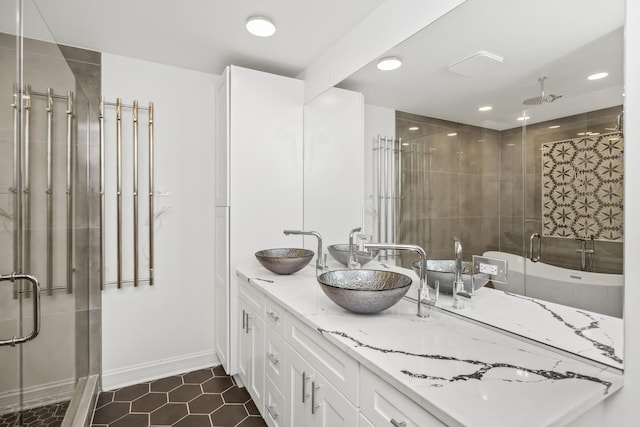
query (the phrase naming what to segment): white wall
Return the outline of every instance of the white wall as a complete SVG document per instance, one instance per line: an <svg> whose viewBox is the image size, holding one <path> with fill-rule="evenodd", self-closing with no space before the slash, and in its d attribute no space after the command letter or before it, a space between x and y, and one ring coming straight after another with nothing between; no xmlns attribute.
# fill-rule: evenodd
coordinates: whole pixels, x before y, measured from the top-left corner
<svg viewBox="0 0 640 427"><path fill-rule="evenodd" d="M103 388L108 389L215 364L217 360L214 350L213 331L213 277L214 197L215 85L220 77L212 75L109 54L103 54L102 89L106 101L114 101L118 97L130 105L135 98L145 105L149 100L155 103L155 190L165 196L156 197L155 213L162 213L155 222L155 283L153 287L142 283L137 289L127 284L121 290L109 284L103 293L102 308ZM107 243L107 281L114 279L114 262L115 232L111 214L104 230ZM124 279L131 279L131 230L128 222L123 236L126 243ZM113 163L113 108L108 109L106 151ZM131 126L123 125L123 152L130 153ZM140 139L146 141L146 115L141 114ZM141 213L142 245L146 244L146 214ZM146 250L141 261L141 277L148 277L146 259ZM115 179L113 167L107 169L106 181L111 185ZM145 183L140 192L142 205L146 204ZM108 212L112 212L114 198L107 192L110 202ZM129 161L122 172L130 175Z"/></svg>

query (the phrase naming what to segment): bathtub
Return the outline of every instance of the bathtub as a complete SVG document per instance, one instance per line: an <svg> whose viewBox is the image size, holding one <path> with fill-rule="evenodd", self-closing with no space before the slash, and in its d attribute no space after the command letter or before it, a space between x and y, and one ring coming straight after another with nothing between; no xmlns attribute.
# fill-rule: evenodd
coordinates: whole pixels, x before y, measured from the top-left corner
<svg viewBox="0 0 640 427"><path fill-rule="evenodd" d="M494 283L495 288L501 290L574 307L621 318L623 309L623 275L587 272L567 269L533 261L518 255L495 251L488 251L482 255L490 258L503 259L507 261L507 284Z"/></svg>

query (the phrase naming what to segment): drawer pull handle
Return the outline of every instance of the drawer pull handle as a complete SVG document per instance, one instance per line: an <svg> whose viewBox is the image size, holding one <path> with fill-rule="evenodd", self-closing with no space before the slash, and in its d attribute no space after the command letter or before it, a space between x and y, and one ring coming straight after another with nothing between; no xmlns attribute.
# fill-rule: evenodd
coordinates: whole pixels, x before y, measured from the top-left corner
<svg viewBox="0 0 640 427"><path fill-rule="evenodd" d="M279 413L277 412L273 412L273 410L275 407L275 405L266 405L266 408L269 414L273 420L276 420L278 417Z"/></svg>
<svg viewBox="0 0 640 427"><path fill-rule="evenodd" d="M302 376L302 403L304 403L306 402L306 398L310 396L310 395L306 393L306 381L311 378L305 374L307 373L303 371Z"/></svg>
<svg viewBox="0 0 640 427"><path fill-rule="evenodd" d="M267 313L273 320L277 322L280 318L279 314L276 312L272 310L268 310L270 311Z"/></svg>
<svg viewBox="0 0 640 427"><path fill-rule="evenodd" d="M271 353L267 352L266 355L268 359L273 365L277 365L279 363L279 359L276 358L274 353Z"/></svg>
<svg viewBox="0 0 640 427"><path fill-rule="evenodd" d="M315 381L313 381L312 384L311 404L311 411L312 415L315 415L316 411L320 406L320 405L315 403L315 400L316 390L320 388L320 386L316 385Z"/></svg>
<svg viewBox="0 0 640 427"><path fill-rule="evenodd" d="M407 427L407 423L405 421L401 421L399 422L392 418L390 421L393 426L396 427Z"/></svg>

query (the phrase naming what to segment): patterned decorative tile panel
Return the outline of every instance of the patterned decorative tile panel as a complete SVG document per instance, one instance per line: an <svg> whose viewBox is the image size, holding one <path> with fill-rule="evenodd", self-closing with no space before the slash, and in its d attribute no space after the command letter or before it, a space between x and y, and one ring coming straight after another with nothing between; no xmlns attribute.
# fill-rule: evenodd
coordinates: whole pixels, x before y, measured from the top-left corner
<svg viewBox="0 0 640 427"><path fill-rule="evenodd" d="M624 142L622 133L610 133L602 135L588 135L574 139L542 144L542 201L543 235L550 237L577 238L610 241L623 241L623 156Z"/></svg>

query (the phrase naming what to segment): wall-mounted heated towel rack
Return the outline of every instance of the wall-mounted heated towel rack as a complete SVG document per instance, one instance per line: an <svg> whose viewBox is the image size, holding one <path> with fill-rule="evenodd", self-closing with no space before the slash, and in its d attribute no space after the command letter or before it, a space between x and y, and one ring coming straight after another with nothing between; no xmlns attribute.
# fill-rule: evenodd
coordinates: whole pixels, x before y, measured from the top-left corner
<svg viewBox="0 0 640 427"><path fill-rule="evenodd" d="M402 161L401 150L402 144L401 140L379 135L373 149L375 153L374 184L374 196L375 202L377 238L379 242L397 243L397 221L400 197L402 192L401 181ZM396 256L385 250L380 252L380 259L385 261Z"/></svg>
<svg viewBox="0 0 640 427"><path fill-rule="evenodd" d="M105 245L104 235L100 239L101 255L102 286L116 284L119 289L125 284L131 284L135 287L144 282L154 285L154 130L154 107L153 102L149 102L147 107L141 107L136 99L130 104L124 104L121 98L117 98L115 102L108 102L101 97L99 107L100 161L100 209L101 213L100 224L104 234L105 224L105 206L107 202L105 191L105 123L106 119L105 107L115 107L115 160L116 244L116 276L115 281L107 281L104 275ZM123 234L124 226L123 211L124 207L123 194L123 133L122 133L124 110L130 111L132 127L131 140L131 159L133 167L131 178L132 198L132 239L133 261L133 279L124 279L123 272ZM148 278L140 279L140 250L139 204L140 200L139 187L140 162L139 157L140 142L139 137L139 121L140 111L147 112L148 176Z"/></svg>

